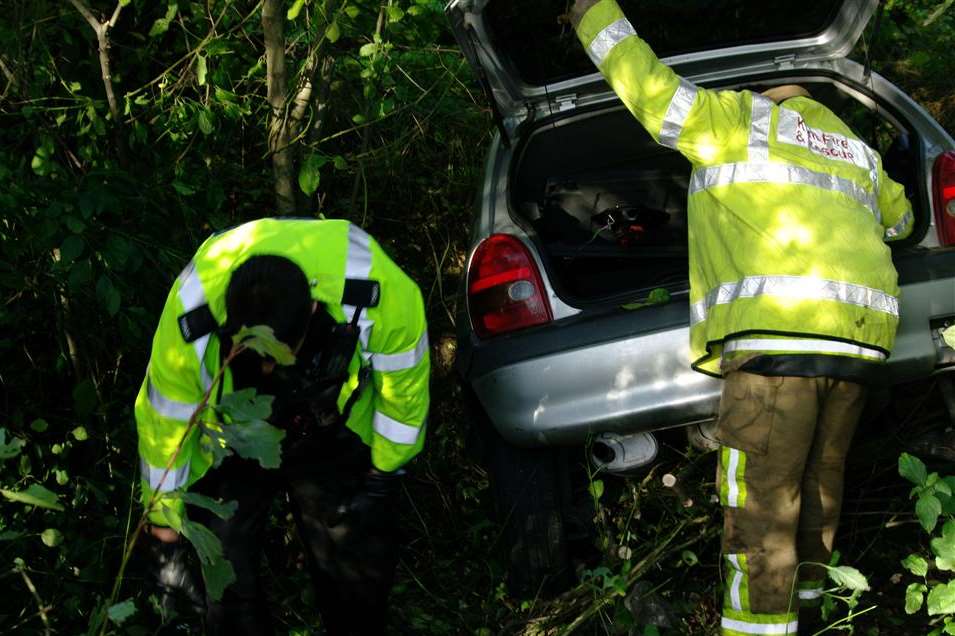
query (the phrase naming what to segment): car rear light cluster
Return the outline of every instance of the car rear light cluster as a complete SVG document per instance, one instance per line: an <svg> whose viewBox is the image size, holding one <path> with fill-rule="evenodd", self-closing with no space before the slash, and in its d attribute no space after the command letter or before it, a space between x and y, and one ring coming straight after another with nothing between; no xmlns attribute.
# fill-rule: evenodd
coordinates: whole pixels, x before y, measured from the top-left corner
<svg viewBox="0 0 955 636"><path fill-rule="evenodd" d="M939 240L942 245L955 245L955 151L948 151L938 156L934 164L933 177L933 190L936 220L936 224Z"/></svg>
<svg viewBox="0 0 955 636"><path fill-rule="evenodd" d="M552 321L552 312L544 292L545 288L538 268L527 247L515 236L495 233L483 241L477 248L472 259L467 282L469 311L473 327L478 336L485 338Z"/></svg>

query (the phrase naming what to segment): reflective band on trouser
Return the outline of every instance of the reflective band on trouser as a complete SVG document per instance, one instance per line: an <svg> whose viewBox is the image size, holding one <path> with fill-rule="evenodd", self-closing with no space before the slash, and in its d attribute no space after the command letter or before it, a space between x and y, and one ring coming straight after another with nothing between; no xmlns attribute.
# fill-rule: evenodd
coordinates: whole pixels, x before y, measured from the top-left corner
<svg viewBox="0 0 955 636"><path fill-rule="evenodd" d="M681 77L679 85L668 107L661 129L659 137L659 144L675 149L680 135L690 112L698 91L697 87Z"/></svg>
<svg viewBox="0 0 955 636"><path fill-rule="evenodd" d="M412 445L416 443L419 435L423 429L423 425L419 427L409 425L394 419L380 412L375 411L373 421L373 427L375 432L392 442L397 444Z"/></svg>
<svg viewBox="0 0 955 636"><path fill-rule="evenodd" d="M141 458L141 467L142 477L147 480L151 489L155 491L164 492L170 492L185 485L189 476L190 464L188 460L180 468L170 468L167 474L165 467L155 467L148 463L145 459ZM165 479L162 478L165 473Z"/></svg>
<svg viewBox="0 0 955 636"><path fill-rule="evenodd" d="M635 30L626 18L621 18L610 24L598 33L587 49L587 53L595 65L599 67L610 52L615 46L627 37L636 35Z"/></svg>
<svg viewBox="0 0 955 636"><path fill-rule="evenodd" d="M817 172L804 167L780 163L762 162L742 162L725 164L697 169L692 174L689 189L690 195L715 187L744 183L769 183L781 185L806 185L845 195L853 199L863 206L881 223L881 216L875 196L863 187L848 179L825 173Z"/></svg>
<svg viewBox="0 0 955 636"><path fill-rule="evenodd" d="M194 263L190 262L179 276L181 284L178 296L183 306L184 312L188 312L206 303L204 291L200 280L196 272ZM208 334L196 340L192 344L198 359L202 384L207 391L213 382L204 362L204 356L211 336Z"/></svg>
<svg viewBox="0 0 955 636"><path fill-rule="evenodd" d="M891 227L886 229L884 234L886 239L892 239L898 237L914 220L913 214L911 211L907 211L897 223Z"/></svg>
<svg viewBox="0 0 955 636"><path fill-rule="evenodd" d="M153 409L162 417L188 421L198 406L199 404L179 402L168 398L162 395L158 389L156 389L151 380L147 379L148 389L147 388L149 402Z"/></svg>
<svg viewBox="0 0 955 636"><path fill-rule="evenodd" d="M370 249L371 237L356 225L350 224L348 232L348 243L345 275L346 279L369 279L372 267L372 254ZM368 309L363 307L358 323L361 329L360 338L363 350L367 351L372 328L375 322L368 319ZM350 305L343 305L346 321L350 322L353 318L357 307Z"/></svg>
<svg viewBox="0 0 955 636"><path fill-rule="evenodd" d="M720 466L721 476L719 497L722 506L727 507L741 508L745 506L747 491L744 476L745 478L746 452L725 446L721 446Z"/></svg>
<svg viewBox="0 0 955 636"><path fill-rule="evenodd" d="M724 283L710 290L702 300L692 304L690 308L691 326L706 319L709 309L717 305L728 304L740 298L752 298L767 296L820 301L833 301L862 307L899 317L899 302L896 297L874 288L846 282L810 277L782 275L770 276L749 276L737 282Z"/></svg>
<svg viewBox="0 0 955 636"><path fill-rule="evenodd" d="M392 354L373 353L369 355L374 370L386 372L403 370L412 368L418 365L424 357L428 349L429 343L427 333L423 333L415 348L409 351Z"/></svg>
<svg viewBox="0 0 955 636"><path fill-rule="evenodd" d="M748 162L769 162L769 136L773 103L770 99L758 94L752 95L751 127L748 148Z"/></svg>
<svg viewBox="0 0 955 636"><path fill-rule="evenodd" d="M738 611L749 611L749 579L747 562L745 554L726 554L725 559L727 564L724 605Z"/></svg>
<svg viewBox="0 0 955 636"><path fill-rule="evenodd" d="M724 353L736 351L794 351L812 353L820 353L846 355L853 355L882 361L886 359L886 355L881 351L849 343L823 339L798 338L794 339L732 339L725 342L723 349Z"/></svg>
<svg viewBox="0 0 955 636"><path fill-rule="evenodd" d="M741 634L792 635L796 636L798 632L798 621L794 618L777 622L762 622L761 615L754 614L751 619L747 618L742 619L729 617L724 614L721 620L721 632L726 636L734 636ZM789 616L779 616L785 620ZM775 619L777 615L769 615Z"/></svg>

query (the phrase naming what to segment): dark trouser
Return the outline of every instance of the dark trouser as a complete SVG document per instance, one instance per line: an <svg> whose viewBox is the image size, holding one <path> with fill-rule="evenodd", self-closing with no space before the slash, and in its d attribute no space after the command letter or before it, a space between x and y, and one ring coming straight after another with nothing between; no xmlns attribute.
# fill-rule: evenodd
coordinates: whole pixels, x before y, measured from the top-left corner
<svg viewBox="0 0 955 636"><path fill-rule="evenodd" d="M340 523L338 510L359 489L370 466L369 450L354 433L345 430L285 441L281 469L265 471L257 462L231 457L197 483L193 490L206 495L239 502L236 514L225 521L200 508L189 507L189 517L209 527L222 540L224 552L235 570L236 579L219 602L207 602L207 634L237 636L246 634L265 635L273 633L267 602L268 590L259 577L262 537L275 498L287 495L317 591L317 603L328 635L384 635L387 598L397 561L396 516L392 511L358 527L347 516Z"/></svg>
<svg viewBox="0 0 955 636"><path fill-rule="evenodd" d="M724 510L723 552L726 578L721 634L796 634L798 608L819 598L826 573L821 567L806 565L800 567L796 596L791 598L797 565L802 562L829 563L842 502L844 462L865 401L865 388L855 383L828 378L768 377L737 371L727 374L722 397L718 434L722 444L716 483Z"/></svg>

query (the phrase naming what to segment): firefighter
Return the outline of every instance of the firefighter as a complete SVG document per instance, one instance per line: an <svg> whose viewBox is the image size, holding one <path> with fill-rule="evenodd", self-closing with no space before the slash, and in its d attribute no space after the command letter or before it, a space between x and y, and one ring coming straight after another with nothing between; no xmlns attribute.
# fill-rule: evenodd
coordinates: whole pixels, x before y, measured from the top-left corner
<svg viewBox="0 0 955 636"><path fill-rule="evenodd" d="M724 575L723 634L795 634L799 608L822 596L823 568L799 567L798 598L790 599L791 584L800 561L829 563L841 504L844 460L870 384L891 351L899 318L897 276L886 241L905 238L912 232L913 216L903 188L884 173L880 156L856 136L840 119L799 86L778 86L763 93L704 89L680 77L659 61L614 0L577 0L570 16L583 47L622 101L658 143L682 153L692 165L688 197L691 365L696 370L725 379L718 422L719 450L717 485L725 516L722 541Z"/></svg>
<svg viewBox="0 0 955 636"><path fill-rule="evenodd" d="M343 220L264 219L250 222L207 239L171 288L155 334L148 370L135 404L144 502L159 493L186 490L239 503L236 513L225 521L197 506L188 506L188 517L207 525L220 539L237 576L220 601L205 604L207 634L272 634L266 599L268 588L260 578L261 538L274 501L287 497L317 590L317 604L328 634L384 634L386 601L397 561L396 495L404 465L423 448L428 407L430 363L424 306L418 287L365 231ZM296 354L295 365L281 366L249 349L236 357L211 395L215 404L227 393L249 387L275 396L271 423L284 430L281 467L267 470L255 461L232 456L213 469L208 436L190 435L168 474L162 477L190 417L211 385L239 327L265 325ZM169 519L183 516L183 499L166 496L149 514L149 533L165 545L180 540ZM161 576L167 584L190 587L182 573L168 568Z"/></svg>

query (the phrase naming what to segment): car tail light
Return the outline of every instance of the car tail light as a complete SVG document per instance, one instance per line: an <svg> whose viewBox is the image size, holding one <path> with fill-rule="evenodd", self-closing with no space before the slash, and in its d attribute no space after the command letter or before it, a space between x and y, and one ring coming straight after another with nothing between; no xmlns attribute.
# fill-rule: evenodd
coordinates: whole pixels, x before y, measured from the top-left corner
<svg viewBox="0 0 955 636"><path fill-rule="evenodd" d="M537 266L527 247L513 235L494 234L483 241L475 251L468 276L468 300L470 316L475 331L479 337L488 337L552 321L552 313L544 291L544 286Z"/></svg>
<svg viewBox="0 0 955 636"><path fill-rule="evenodd" d="M934 164L933 177L933 189L937 230L940 243L944 245L955 245L955 151L948 151L938 156Z"/></svg>

